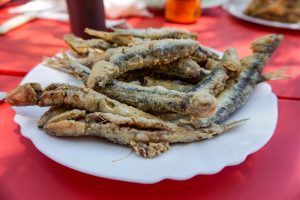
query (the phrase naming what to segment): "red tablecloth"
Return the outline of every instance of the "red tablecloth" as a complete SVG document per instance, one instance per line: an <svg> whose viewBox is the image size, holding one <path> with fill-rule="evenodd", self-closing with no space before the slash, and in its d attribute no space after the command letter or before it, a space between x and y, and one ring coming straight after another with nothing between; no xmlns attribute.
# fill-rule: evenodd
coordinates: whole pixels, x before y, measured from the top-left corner
<svg viewBox="0 0 300 200"><path fill-rule="evenodd" d="M273 57L266 70L271 70L290 65L293 79L271 83L275 92L279 95L279 119L275 134L268 144L256 153L248 157L242 164L231 167L227 167L218 174L206 176L199 175L189 180L181 181L165 180L156 184L148 185L136 184L110 180L91 176L72 170L54 162L39 152L30 141L20 135L20 130L13 120L14 113L8 104L0 104L0 199L145 199L282 199L300 199L300 147L299 143L300 139L299 123L300 99L300 57L297 53L300 49L300 34L296 32L262 27L237 20L231 17L219 8L206 10L197 24L191 25L175 25L181 27L195 31L199 33L199 40L204 44L222 50L229 46L237 48L241 56L249 54L249 42L256 37L266 33L279 32L286 34L286 39ZM36 20L15 30L0 38L0 91L9 91L18 85L24 75L45 56L51 56L65 46L60 37L69 30L66 24L43 20ZM165 21L159 14L153 19L130 18L129 23L135 27L145 27L176 26Z"/></svg>

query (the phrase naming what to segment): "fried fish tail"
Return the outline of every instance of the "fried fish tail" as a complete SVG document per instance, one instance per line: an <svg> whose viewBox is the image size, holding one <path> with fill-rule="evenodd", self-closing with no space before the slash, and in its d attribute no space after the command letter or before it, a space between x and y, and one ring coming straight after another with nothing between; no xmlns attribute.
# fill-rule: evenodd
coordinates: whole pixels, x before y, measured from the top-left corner
<svg viewBox="0 0 300 200"><path fill-rule="evenodd" d="M272 72L264 73L262 73L260 82L274 80L278 80L287 79L291 77L291 75L285 73L291 68L287 67L284 67L286 68L283 68L276 70Z"/></svg>

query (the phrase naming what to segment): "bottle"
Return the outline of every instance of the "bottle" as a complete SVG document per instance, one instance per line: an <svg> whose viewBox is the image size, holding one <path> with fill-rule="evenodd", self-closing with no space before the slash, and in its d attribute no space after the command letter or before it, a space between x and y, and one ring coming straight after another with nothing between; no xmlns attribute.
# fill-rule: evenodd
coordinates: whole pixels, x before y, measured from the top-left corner
<svg viewBox="0 0 300 200"><path fill-rule="evenodd" d="M105 23L105 16L104 9L103 0L66 0L69 14L71 29L72 33L73 33L77 36L87 39L88 38L90 38L90 36L84 32L84 28L89 28L97 30L102 30L102 31L106 30Z"/></svg>
<svg viewBox="0 0 300 200"><path fill-rule="evenodd" d="M166 3L165 14L165 18L169 21L180 23L192 23L196 22L200 15L201 9L201 0L167 0Z"/></svg>

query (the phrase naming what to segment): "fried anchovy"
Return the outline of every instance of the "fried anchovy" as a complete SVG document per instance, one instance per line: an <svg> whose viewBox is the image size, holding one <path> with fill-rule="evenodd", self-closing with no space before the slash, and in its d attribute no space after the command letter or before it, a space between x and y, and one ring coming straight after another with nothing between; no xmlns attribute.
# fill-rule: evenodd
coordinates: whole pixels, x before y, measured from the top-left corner
<svg viewBox="0 0 300 200"><path fill-rule="evenodd" d="M111 48L112 46L111 44L101 39L93 39L85 40L76 36L72 34L67 34L65 35L64 36L64 41L66 42L73 52L74 52L78 55L83 56L81 55L86 55L89 51L90 48L104 50Z"/></svg>
<svg viewBox="0 0 300 200"><path fill-rule="evenodd" d="M207 75L209 72L199 66L200 65L196 64L201 62L196 62L192 59L199 60L194 58L193 59L189 58L183 58L176 60L172 59L173 61L166 64L153 64L155 65L149 63L149 66L145 66L142 63L143 68L150 70L153 73L158 72L156 73L161 73L180 78L187 79L195 79L199 80L201 73ZM111 48L103 53L93 50L91 50L86 58L77 59L80 63L91 68L92 68L95 63L102 60L110 62L110 57L115 54L120 55L124 54L128 47L119 47L117 48ZM201 54L202 63L207 61L209 59L217 61L216 56L218 56L208 52L209 53ZM136 45L136 47L140 45L145 46L150 42ZM130 65L134 63L129 63ZM164 58L159 58L162 59Z"/></svg>
<svg viewBox="0 0 300 200"><path fill-rule="evenodd" d="M99 87L94 89L112 98L127 104L138 108L144 111L149 112L169 113L172 112L182 114L187 114L193 116L199 116L206 117L210 116L214 113L216 105L214 96L207 93L197 92L184 93L172 90L169 90L159 86L151 87L145 87L114 80L111 85L110 83L104 88Z"/></svg>
<svg viewBox="0 0 300 200"><path fill-rule="evenodd" d="M176 80L166 80L156 79L149 77L145 77L144 80L143 85L150 87L153 86L161 86L165 88L170 90L174 90L178 91L183 92L190 90L193 86L193 85L180 81Z"/></svg>
<svg viewBox="0 0 300 200"><path fill-rule="evenodd" d="M217 111L214 116L204 119L194 119L193 122L196 127L206 127L213 123L217 123L221 122L229 117L233 113L237 110L244 105L249 98L251 94L256 83L262 79L261 72L265 64L270 56L278 46L283 37L282 35L271 35L265 36L254 41L254 44L252 44L254 55L246 57L242 60L242 71L239 76L229 82L226 89L218 96L218 102ZM262 49L265 49L264 54Z"/></svg>
<svg viewBox="0 0 300 200"><path fill-rule="evenodd" d="M190 58L182 58L177 60L176 60L167 64L159 65L147 66L142 70L147 70L152 73L160 73L182 78L187 79L196 78L200 79L201 73L205 74L209 72L208 71L200 67L195 61ZM78 62L90 68L92 68L93 64L101 60L104 60L109 61L109 59L112 55L117 54L124 52L125 48L124 47L120 47L118 48L112 48L103 53L99 53L99 52L94 50L90 50L90 52L86 58L84 58L78 59Z"/></svg>
<svg viewBox="0 0 300 200"><path fill-rule="evenodd" d="M82 109L86 110L90 112L108 112L119 115L123 116L136 117L142 117L146 118L155 119L155 117L138 109L121 103L115 100L109 98L104 95L87 88L67 85L68 84L51 84L43 90L40 84L36 83L28 83L20 86L10 92L6 99L7 103L8 103L14 106L28 106L32 105L45 106L65 106L71 108L75 108Z"/></svg>
<svg viewBox="0 0 300 200"><path fill-rule="evenodd" d="M86 28L85 31L86 33L90 35L104 40L111 43L115 44L119 46L129 46L141 41L141 39L133 37L132 35L126 34L117 34L113 32L109 32L93 30L93 29Z"/></svg>
<svg viewBox="0 0 300 200"><path fill-rule="evenodd" d="M225 125L213 125L209 127L196 130L190 127L177 127L170 130L150 129L145 128L141 129L134 126L123 126L112 121L110 121L111 119L115 120L114 117L109 118L103 117L103 113L87 113L86 111L78 110L71 110L59 114L45 113L46 116L42 116L43 122L40 127L49 134L56 136L96 136L107 139L113 142L124 145L129 145L135 150L137 154L146 157L153 157L169 149L169 143L195 142L200 140L209 139L215 136L223 133L243 123L245 121L240 121Z"/></svg>
<svg viewBox="0 0 300 200"><path fill-rule="evenodd" d="M126 82L136 80L141 80L143 77L148 76L154 76L152 77L159 76L163 76L166 78L170 77L178 79L187 80L185 81L195 80L197 83L201 78L209 73L209 71L204 69L199 66L196 62L189 58L183 58L178 60L177 60L168 64L162 65L156 65L149 67L145 67L144 69L134 70L125 73L121 76L118 79ZM90 76L90 81L93 81L92 84L96 84L93 80L97 81L98 73L95 68L93 73L95 74ZM102 66L104 68L105 65L109 65L110 66L111 65L105 62ZM104 70L105 69L97 68L100 70Z"/></svg>
<svg viewBox="0 0 300 200"><path fill-rule="evenodd" d="M52 123L64 120L69 119L69 120L79 118L83 115L89 116L89 121L98 119L100 121L113 123L119 126L123 126L137 128L145 130L171 130L177 127L174 123L170 123L155 119L149 119L142 117L134 117L122 116L111 113L107 113L97 112L88 113L84 110L62 108L60 107L51 107L48 111L43 114L38 123L38 127L43 127L47 123Z"/></svg>
<svg viewBox="0 0 300 200"><path fill-rule="evenodd" d="M191 40L183 40L166 39L158 41L152 41L148 43L143 44L128 48L126 48L123 52L112 55L108 60L108 62L104 61L99 61L95 63L92 69L91 75L87 82L87 87L93 88L96 83L101 87L105 86L106 84L110 82L115 78L123 74L128 71L144 68L148 66L157 65L167 64L172 62L180 58L189 56L195 51L198 45L197 41Z"/></svg>
<svg viewBox="0 0 300 200"><path fill-rule="evenodd" d="M161 28L157 29L153 28L148 28L146 29L114 29L115 33L114 31L115 34L126 35L131 35L138 38L154 40L165 39L169 38L172 39L192 39L196 40L197 39L197 35L194 33L183 30L176 29L172 28Z"/></svg>

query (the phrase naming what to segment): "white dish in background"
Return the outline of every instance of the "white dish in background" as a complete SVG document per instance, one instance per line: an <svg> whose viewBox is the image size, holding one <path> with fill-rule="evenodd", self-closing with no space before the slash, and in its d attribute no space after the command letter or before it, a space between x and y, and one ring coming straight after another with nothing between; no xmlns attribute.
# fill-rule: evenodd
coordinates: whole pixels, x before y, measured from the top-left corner
<svg viewBox="0 0 300 200"><path fill-rule="evenodd" d="M227 1L225 0L201 0L202 8L209 8L218 6L222 5L224 1ZM150 7L163 9L165 5L166 0L141 0L146 3L146 5Z"/></svg>
<svg viewBox="0 0 300 200"><path fill-rule="evenodd" d="M202 3L201 7L204 8L202 9L209 8L219 6L223 4L225 0L202 0L201 4Z"/></svg>
<svg viewBox="0 0 300 200"><path fill-rule="evenodd" d="M180 144L172 145L169 151L153 159L146 159L138 156L131 152L130 148L114 144L104 141L99 138L62 138L50 136L41 130L37 128L37 122L42 114L47 110L47 108L33 107L13 107L16 112L15 122L19 124L21 128L21 134L32 141L38 150L53 160L63 165L78 171L100 177L131 182L142 183L155 183L164 179L185 180L200 174L213 174L217 173L227 166L237 165L244 161L248 155L255 152L264 146L273 135L277 121L277 99L271 90L271 86L266 83L262 83L257 85L251 97L245 106L228 119L228 122L241 119L250 118L248 122L226 133L209 140L187 144ZM31 70L23 80L21 84L28 82L39 82L44 87L51 83L67 83L77 85L82 83L70 75L44 66L40 64Z"/></svg>
<svg viewBox="0 0 300 200"><path fill-rule="evenodd" d="M3 100L4 102L4 100L7 95L7 93L5 92L0 92L0 104Z"/></svg>
<svg viewBox="0 0 300 200"><path fill-rule="evenodd" d="M300 21L297 23L287 23L274 21L257 18L246 15L243 13L244 11L251 1L252 0L230 0L223 4L223 8L232 15L240 19L253 23L271 27L282 28L296 30L300 30Z"/></svg>

